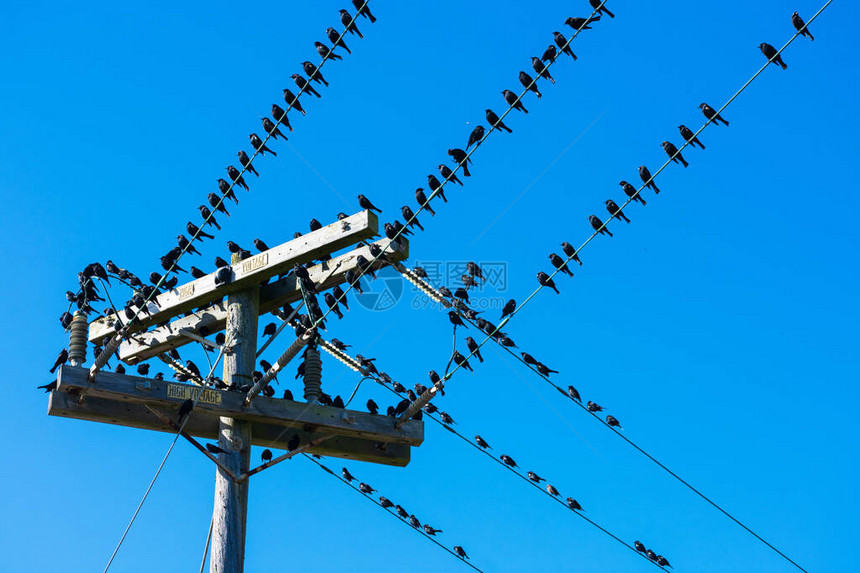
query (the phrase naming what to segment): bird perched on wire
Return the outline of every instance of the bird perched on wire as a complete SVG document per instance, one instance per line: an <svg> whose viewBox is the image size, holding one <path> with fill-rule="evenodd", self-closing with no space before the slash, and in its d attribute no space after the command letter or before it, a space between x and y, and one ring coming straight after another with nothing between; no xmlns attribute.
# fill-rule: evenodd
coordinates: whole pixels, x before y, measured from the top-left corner
<svg viewBox="0 0 860 573"><path fill-rule="evenodd" d="M548 79L552 84L555 84L555 80L550 74L547 68L543 63L541 59L536 57L532 57L532 66L538 78Z"/></svg>
<svg viewBox="0 0 860 573"><path fill-rule="evenodd" d="M450 168L443 164L440 164L438 167L440 173L444 179L455 182L463 186L462 182Z"/></svg>
<svg viewBox="0 0 860 573"><path fill-rule="evenodd" d="M435 212L432 208L426 196L423 191L423 188L416 188L415 194L416 200L421 207L425 210L431 214L431 216L435 216Z"/></svg>
<svg viewBox="0 0 860 573"><path fill-rule="evenodd" d="M470 177L470 173L468 169L468 164L472 163L472 161L464 150L457 148L452 148L447 151L448 155L451 156L454 161L462 166L464 176Z"/></svg>
<svg viewBox="0 0 860 573"><path fill-rule="evenodd" d="M629 223L630 223L630 220L613 200L610 199L605 201L605 203L607 210L612 216L616 216L620 218Z"/></svg>
<svg viewBox="0 0 860 573"><path fill-rule="evenodd" d="M588 401L586 406L588 411L594 413L594 412L598 412L603 410L603 407L594 402L590 401Z"/></svg>
<svg viewBox="0 0 860 573"><path fill-rule="evenodd" d="M343 60L342 56L336 54L331 50L324 44L318 41L314 41L314 45L319 55L324 59L329 58L333 60Z"/></svg>
<svg viewBox="0 0 860 573"><path fill-rule="evenodd" d="M321 96L305 78L299 74L292 74L291 77L294 81L299 89L301 94L302 91L310 93L321 99Z"/></svg>
<svg viewBox="0 0 860 573"><path fill-rule="evenodd" d="M759 45L760 50L763 54L769 61L769 62L779 66L784 70L787 69L787 64L783 60L776 48L769 44L764 42Z"/></svg>
<svg viewBox="0 0 860 573"><path fill-rule="evenodd" d="M706 103L702 103L698 106L707 119L716 124L721 121L725 126L729 126L729 122L722 118L720 114L710 106Z"/></svg>
<svg viewBox="0 0 860 573"><path fill-rule="evenodd" d="M507 316L513 313L516 308L516 302L514 299L510 299L504 306L502 310L502 314L500 319L504 319Z"/></svg>
<svg viewBox="0 0 860 573"><path fill-rule="evenodd" d="M694 132L684 125L683 124L678 126L680 133L686 142L687 142L692 146L698 145L701 149L705 150L705 147L700 141L694 133Z"/></svg>
<svg viewBox="0 0 860 573"><path fill-rule="evenodd" d="M545 479L539 476L539 475L532 471L528 471L527 476L529 480L535 483L539 483L542 481L546 481Z"/></svg>
<svg viewBox="0 0 860 573"><path fill-rule="evenodd" d="M469 136L466 148L468 150L470 146L477 143L481 141L485 133L485 128L479 124L472 131Z"/></svg>
<svg viewBox="0 0 860 573"><path fill-rule="evenodd" d="M604 13L611 18L614 18L614 14L605 6L605 0L589 0L590 5L596 10L598 14Z"/></svg>
<svg viewBox="0 0 860 573"><path fill-rule="evenodd" d="M579 263L581 267L582 263L578 256L574 247L567 242L564 242L560 244L564 253L570 258Z"/></svg>
<svg viewBox="0 0 860 573"><path fill-rule="evenodd" d="M193 241L195 239L202 242L204 238L214 239L214 236L206 233L198 227L189 221L186 225L186 230L191 236Z"/></svg>
<svg viewBox="0 0 860 573"><path fill-rule="evenodd" d="M284 139L286 142L287 138L279 129L278 126L274 123L267 117L262 117L261 119L264 130L268 133L275 139L279 137ZM281 118L282 124L290 128L288 121L286 121L286 115L282 113Z"/></svg>
<svg viewBox="0 0 860 573"><path fill-rule="evenodd" d="M607 424L612 427L618 427L619 429L623 429L620 425L619 421L614 417L611 415L607 415L606 420Z"/></svg>
<svg viewBox="0 0 860 573"><path fill-rule="evenodd" d="M582 511L582 507L577 500L574 499L570 497L569 496L566 500L567 504L571 509L575 510Z"/></svg>
<svg viewBox="0 0 860 573"><path fill-rule="evenodd" d="M263 156L266 152L270 153L274 156L277 156L277 153L273 151L264 145L263 141L258 137L256 133L250 133L249 137L252 147Z"/></svg>
<svg viewBox="0 0 860 573"><path fill-rule="evenodd" d="M476 342L472 337L466 337L465 339L467 346L471 353L478 358L480 362L483 362L483 359L480 353L479 346Z"/></svg>
<svg viewBox="0 0 860 573"><path fill-rule="evenodd" d="M568 55L576 61L578 59L577 57L570 47L568 41L562 33L557 31L553 31L553 36L556 46L563 51L563 53ZM546 56L550 52L549 47L543 56ZM555 58L555 49L552 50L553 58Z"/></svg>
<svg viewBox="0 0 860 573"><path fill-rule="evenodd" d="M490 445L479 435L476 435L475 438L476 443L482 448L485 449L492 449Z"/></svg>
<svg viewBox="0 0 860 573"><path fill-rule="evenodd" d="M564 23L569 26L578 31L592 29L589 24L600 20L601 16L597 15L589 18L571 17L567 18Z"/></svg>
<svg viewBox="0 0 860 573"><path fill-rule="evenodd" d="M347 31L354 34L358 34L359 38L363 38L363 35L357 27L352 17L349 12L345 9L339 10L341 22L346 28Z"/></svg>
<svg viewBox="0 0 860 573"><path fill-rule="evenodd" d="M689 165L675 145L668 141L664 141L662 144L663 149L673 162L678 163L680 162L685 168Z"/></svg>
<svg viewBox="0 0 860 573"><path fill-rule="evenodd" d="M559 256L555 253L551 253L548 257L554 267L560 271L572 277L573 275L572 271L568 268L566 262Z"/></svg>
<svg viewBox="0 0 860 573"><path fill-rule="evenodd" d="M369 485L365 483L361 482L359 485L359 490L363 493L368 495L373 493L377 491Z"/></svg>
<svg viewBox="0 0 860 573"><path fill-rule="evenodd" d="M176 236L178 245L181 249L185 250L194 254L201 255L201 254L191 243L184 235L180 234Z"/></svg>
<svg viewBox="0 0 860 573"><path fill-rule="evenodd" d="M509 456L503 453L500 457L501 461L502 461L507 465L511 467L516 468L517 466L516 462Z"/></svg>
<svg viewBox="0 0 860 573"><path fill-rule="evenodd" d="M352 3L358 12L358 15L361 15L369 19L371 23L375 23L376 19L370 11L369 6L369 2L366 0L352 0Z"/></svg>
<svg viewBox="0 0 860 573"><path fill-rule="evenodd" d="M464 559L468 559L469 558L464 549L460 546L454 546L453 548L456 554L460 557Z"/></svg>
<svg viewBox="0 0 860 573"><path fill-rule="evenodd" d="M273 455L270 449L264 449L261 453L261 459L263 463L266 463L272 460Z"/></svg>
<svg viewBox="0 0 860 573"><path fill-rule="evenodd" d="M199 211L204 220L204 223L209 225L214 226L219 230L221 230L220 226L212 215L211 211L204 205L197 206Z"/></svg>
<svg viewBox="0 0 860 573"><path fill-rule="evenodd" d="M511 91L506 89L501 92L505 101L509 106L513 106L513 108L523 112L523 113L528 114L528 110L524 106L515 93Z"/></svg>
<svg viewBox="0 0 860 573"><path fill-rule="evenodd" d="M579 393L576 388L569 384L568 388L567 393L570 398L577 401L581 403L581 398Z"/></svg>
<svg viewBox="0 0 860 573"><path fill-rule="evenodd" d="M502 129L508 132L508 133L512 133L512 130L502 122L498 116L490 109L486 109L485 112L486 118L491 127L497 129ZM471 137L470 140L471 143Z"/></svg>
<svg viewBox="0 0 860 573"><path fill-rule="evenodd" d="M434 528L428 524L424 524L423 527L424 531L429 535L434 536L438 533L444 532L440 529L438 529Z"/></svg>
<svg viewBox="0 0 860 573"><path fill-rule="evenodd" d="M182 424L184 418L190 414L193 408L194 404L191 399L187 399L183 401L178 410L178 423Z"/></svg>
<svg viewBox="0 0 860 573"><path fill-rule="evenodd" d="M532 92L536 94L539 99L543 96L538 89L535 80L533 80L531 76L524 71L519 71L519 80L523 87Z"/></svg>
<svg viewBox="0 0 860 573"><path fill-rule="evenodd" d="M408 226L412 227L417 226L423 231L424 227L420 223L415 214L407 204L401 207L401 212Z"/></svg>
<svg viewBox="0 0 860 573"><path fill-rule="evenodd" d="M324 84L327 88L329 84L324 78L315 65L309 61L302 62L303 70L308 77L311 81L315 81Z"/></svg>
<svg viewBox="0 0 860 573"><path fill-rule="evenodd" d="M244 180L239 170L234 167L235 166L230 165L225 168L228 173L229 177L233 180L235 184L242 186L246 191L249 190L249 187Z"/></svg>
<svg viewBox="0 0 860 573"><path fill-rule="evenodd" d="M289 89L285 88L282 90L285 102L291 107L295 109L304 115L306 115L305 111L302 107L297 97Z"/></svg>
<svg viewBox="0 0 860 573"><path fill-rule="evenodd" d="M606 234L612 238L613 235L599 218L594 215L589 215L589 222L594 230L602 234Z"/></svg>
<svg viewBox="0 0 860 573"><path fill-rule="evenodd" d="M333 45L333 50L337 47L342 47L350 54L352 53L338 33L334 28L330 27L326 29L326 34L329 40Z"/></svg>
<svg viewBox="0 0 860 573"><path fill-rule="evenodd" d="M537 280L541 286L546 286L552 288L558 295L560 292L557 288L553 280L544 272L542 271L537 273Z"/></svg>
<svg viewBox="0 0 860 573"><path fill-rule="evenodd" d="M803 19L799 15L796 11L792 15L792 23L796 30L803 36L807 37L811 40L815 40L813 36L806 25Z"/></svg>
<svg viewBox="0 0 860 573"><path fill-rule="evenodd" d="M455 350L453 353L452 358L453 362L462 367L467 369L472 372L474 372L472 368L469 364L465 356Z"/></svg>
<svg viewBox="0 0 860 573"><path fill-rule="evenodd" d="M551 484L547 484L546 489L547 492L551 495L557 497L560 495L557 489Z"/></svg>

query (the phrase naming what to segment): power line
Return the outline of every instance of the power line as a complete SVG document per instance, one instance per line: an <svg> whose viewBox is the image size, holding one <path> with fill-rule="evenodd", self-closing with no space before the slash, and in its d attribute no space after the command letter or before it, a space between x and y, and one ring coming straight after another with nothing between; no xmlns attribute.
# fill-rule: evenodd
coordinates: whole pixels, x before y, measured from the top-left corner
<svg viewBox="0 0 860 573"><path fill-rule="evenodd" d="M384 507L376 500L369 495L364 494L354 485L349 481L337 475L329 468L321 463L309 454L302 454L307 458L323 470L351 488L365 498L382 509L389 515L394 515ZM470 562L456 554L454 551L441 543L433 537L410 525L409 527L447 552L455 557L459 561L477 571L483 573L482 570ZM409 524L398 518L398 521L407 525Z"/></svg>

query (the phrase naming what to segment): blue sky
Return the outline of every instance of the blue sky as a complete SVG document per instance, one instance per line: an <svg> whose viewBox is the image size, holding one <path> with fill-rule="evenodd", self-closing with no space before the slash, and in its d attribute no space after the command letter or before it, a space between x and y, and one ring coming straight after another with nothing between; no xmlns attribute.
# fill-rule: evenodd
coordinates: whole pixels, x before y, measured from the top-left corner
<svg viewBox="0 0 860 573"><path fill-rule="evenodd" d="M851 570L847 548L860 534L856 522L858 320L857 127L856 3L836 2L812 26L815 42L800 38L783 54L789 70L769 69L724 114L732 126L710 127L700 136L708 150L684 150L691 167L670 166L658 179L662 193L626 210L633 223L612 222L613 236L589 244L573 279L557 278L562 295L542 291L506 329L521 347L561 372L553 379L576 387L621 420L625 433L811 571ZM1 45L7 88L0 93L3 197L0 232L10 273L1 285L6 328L0 333L9 387L1 410L8 432L0 543L6 572L91 571L102 568L170 442L170 435L47 417L47 397L35 389L67 338L56 322L78 271L91 261L111 259L145 277L153 269L240 149L305 60L319 61L313 46L346 3L152 3L143 4L30 2L4 6ZM504 262L503 291L481 296L525 299L561 241L579 244L589 236L588 214L605 215L604 200L622 201L618 180L637 181L636 166L663 164L662 140L680 141L676 125L701 126L700 101L720 105L763 63L759 42L781 45L791 35L790 13L813 14L819 2L634 2L612 0L616 19L604 19L573 43L580 60L561 59L551 70L557 85L541 84L542 100L526 95L527 116L515 111L505 121L515 132L494 134L475 155L471 179L455 188L411 244L412 260ZM501 89L519 89L517 73L545 48L566 17L590 13L587 2L374 2L378 22L358 21L366 39L347 38L354 55L326 65L323 99L303 97L308 116L293 115L289 144L272 144L279 156L254 162L261 173L217 236L191 264L209 270L227 241L281 243L315 217L327 224L339 211L356 212L356 194L365 193L392 219L453 146L462 147L487 106L502 112ZM629 542L639 538L666 555L678 571L791 571L789 565L553 391L520 364L488 347L475 373L457 372L440 403L467 436L477 433L581 502L589 516ZM475 564L488 571L647 571L647 564L430 423L407 469L348 464L353 473L443 532L439 541L465 547ZM246 567L250 572L297 566L306 571L457 571L463 566L303 459L261 473L251 484ZM110 571L198 567L212 508L213 466L195 450L180 441ZM425 383L428 369L443 370L450 353L450 324L442 311L413 309L408 289L394 308L376 313L357 304L329 330L405 384ZM323 387L332 394L350 394L358 377L326 360ZM391 402L383 390L363 385L355 402Z"/></svg>

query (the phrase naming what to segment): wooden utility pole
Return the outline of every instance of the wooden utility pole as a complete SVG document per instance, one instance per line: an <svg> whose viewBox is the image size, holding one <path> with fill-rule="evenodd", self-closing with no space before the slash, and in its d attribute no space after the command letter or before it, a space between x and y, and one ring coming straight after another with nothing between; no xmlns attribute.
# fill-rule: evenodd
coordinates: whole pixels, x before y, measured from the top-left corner
<svg viewBox="0 0 860 573"><path fill-rule="evenodd" d="M220 468L216 469L210 573L242 573L244 569L244 559L249 483L248 479L238 483ZM256 360L256 348L259 306L259 284L227 296L227 307L226 344L231 347L224 357L223 381L228 384L245 385L252 384L252 376ZM249 422L228 417L221 417L219 427L219 447L228 452L219 454L219 460L232 470L237 477L250 470L251 426ZM234 253L232 264L236 264L241 261Z"/></svg>

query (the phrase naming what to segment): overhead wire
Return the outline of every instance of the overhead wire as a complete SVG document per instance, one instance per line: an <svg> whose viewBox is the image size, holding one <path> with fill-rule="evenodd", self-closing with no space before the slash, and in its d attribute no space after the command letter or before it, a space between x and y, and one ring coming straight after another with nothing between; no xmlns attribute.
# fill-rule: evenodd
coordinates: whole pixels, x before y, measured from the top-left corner
<svg viewBox="0 0 860 573"><path fill-rule="evenodd" d="M384 507L375 499L369 495L362 492L357 487L347 480L336 474L329 468L308 454L302 454L323 470L351 488L372 503L379 507L386 513L390 515L395 515ZM479 568L466 559L462 558L449 548L430 535L426 534L423 530L413 527L398 517L398 521L404 524L441 548L453 556L459 561L477 571L482 573L484 571Z"/></svg>

